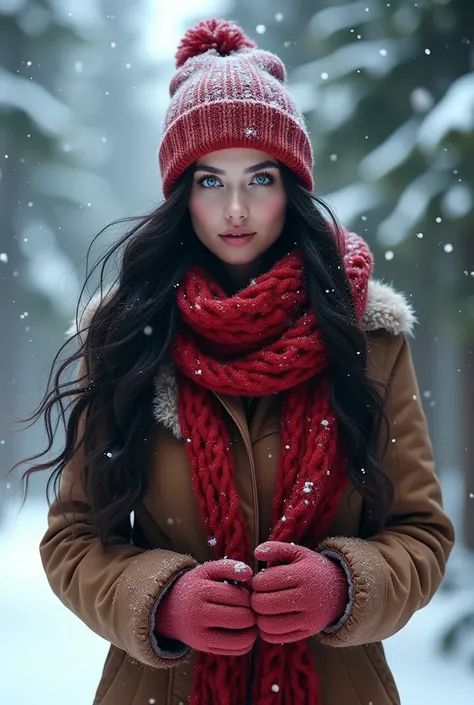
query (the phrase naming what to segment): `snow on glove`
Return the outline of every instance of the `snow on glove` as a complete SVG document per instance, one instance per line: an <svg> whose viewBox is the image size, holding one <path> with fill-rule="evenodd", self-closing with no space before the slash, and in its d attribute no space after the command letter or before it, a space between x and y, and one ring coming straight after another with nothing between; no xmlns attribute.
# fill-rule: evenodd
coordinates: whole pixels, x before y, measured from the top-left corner
<svg viewBox="0 0 474 705"><path fill-rule="evenodd" d="M348 602L348 582L343 568L336 563L314 551L294 544L274 541L268 541L258 546L254 553L258 560L263 561L282 563L265 569L253 577L252 585L251 605L257 616L257 624L260 636L265 641L278 644L298 641L317 634L342 616Z"/></svg>
<svg viewBox="0 0 474 705"><path fill-rule="evenodd" d="M194 649L205 652L222 655L242 655L250 651L257 637L256 618L250 606L250 590L252 569L244 563L229 558L205 563L183 574L167 591L159 604L155 619L155 629L160 635L180 641ZM236 581L241 584L230 584L223 581Z"/></svg>

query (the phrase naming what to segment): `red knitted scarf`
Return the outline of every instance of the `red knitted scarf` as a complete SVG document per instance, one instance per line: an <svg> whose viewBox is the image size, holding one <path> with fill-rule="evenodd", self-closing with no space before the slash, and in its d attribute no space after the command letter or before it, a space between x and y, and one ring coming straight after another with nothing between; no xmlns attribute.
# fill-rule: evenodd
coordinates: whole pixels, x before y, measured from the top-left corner
<svg viewBox="0 0 474 705"><path fill-rule="evenodd" d="M316 312L308 307L301 256L294 250L246 288L229 297L200 267L192 267L177 290L181 321L174 348L174 358L179 370L179 420L191 468L194 489L215 559L226 557L252 564L252 548L236 490L229 438L220 404L212 392L245 396L261 396L282 392L281 454L273 510L273 528L269 540L293 542L315 548L325 536L334 517L347 482L346 459L338 437L338 424L330 403L328 366L329 356L318 325ZM252 701L256 705L319 705L318 676L306 640L282 645L274 645L257 639ZM196 656L191 705L243 705L246 701L248 657L217 656L199 652ZM359 320L365 309L372 257L365 240L346 232L343 257Z"/></svg>

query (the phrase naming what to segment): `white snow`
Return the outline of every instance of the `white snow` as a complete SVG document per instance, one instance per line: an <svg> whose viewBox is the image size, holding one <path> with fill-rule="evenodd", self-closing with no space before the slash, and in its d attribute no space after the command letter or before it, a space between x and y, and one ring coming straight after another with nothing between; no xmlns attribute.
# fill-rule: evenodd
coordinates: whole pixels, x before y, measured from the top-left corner
<svg viewBox="0 0 474 705"><path fill-rule="evenodd" d="M70 127L72 118L71 110L57 99L42 86L25 78L14 75L0 67L0 107L12 108L26 113L42 132L53 136L62 134Z"/></svg>
<svg viewBox="0 0 474 705"><path fill-rule="evenodd" d="M448 184L448 175L429 170L409 184L402 193L390 215L380 224L377 235L380 243L386 246L396 246L415 228L425 215L434 197L441 193Z"/></svg>
<svg viewBox="0 0 474 705"><path fill-rule="evenodd" d="M352 1L348 4L325 8L314 14L310 22L310 31L319 40L328 37L337 32L350 28L372 22L381 15L381 9L375 4L372 5L372 11L370 14L366 12L367 4L366 0L362 0L357 2Z"/></svg>
<svg viewBox="0 0 474 705"><path fill-rule="evenodd" d="M238 573L244 572L247 568L246 564L244 562L240 561L235 564L234 569L235 572Z"/></svg>
<svg viewBox="0 0 474 705"><path fill-rule="evenodd" d="M326 200L336 211L340 222L351 223L366 212L377 207L383 197L383 191L380 186L374 184L355 183L325 195Z"/></svg>
<svg viewBox="0 0 474 705"><path fill-rule="evenodd" d="M413 151L418 125L417 121L412 118L399 127L384 141L362 159L359 165L359 172L362 178L372 181L376 181L383 178L392 171L403 163L410 155Z"/></svg>
<svg viewBox="0 0 474 705"><path fill-rule="evenodd" d="M0 14L8 15L10 14L12 15L20 11L25 5L27 0L0 0Z"/></svg>
<svg viewBox="0 0 474 705"><path fill-rule="evenodd" d="M294 71L293 76L295 80L312 80L316 84L320 83L319 79L323 73L327 72L332 80L340 79L352 74L358 70L365 70L369 74L379 78L387 74L401 62L412 50L411 42L407 39L386 39L384 40L363 41L345 45L337 49L332 53L297 67ZM386 50L386 55L381 58L380 49Z"/></svg>
<svg viewBox="0 0 474 705"><path fill-rule="evenodd" d="M8 511L5 522L0 532L0 554L2 558L2 579L0 583L0 621L2 638L0 642L0 659L3 674L0 680L0 702L18 705L85 705L92 702L108 647L107 643L82 624L51 592L40 562L38 544L46 526L46 505L30 500L17 517L17 509ZM437 651L438 637L462 609L472 606L472 591L456 592L456 599L449 593L439 592L430 605L415 615L405 629L385 642L386 653L399 687L403 705L445 705L450 702L460 705L471 704L474 687L474 670L469 672L466 659L441 657Z"/></svg>
<svg viewBox="0 0 474 705"><path fill-rule="evenodd" d="M418 87L413 90L410 96L410 102L413 109L415 113L425 113L433 107L434 103L434 96L427 88L423 87Z"/></svg>
<svg viewBox="0 0 474 705"><path fill-rule="evenodd" d="M469 214L473 206L473 198L471 190L466 184L455 184L443 194L442 203L442 207L443 211L449 218L453 220L464 217Z"/></svg>
<svg viewBox="0 0 474 705"><path fill-rule="evenodd" d="M80 4L75 0L50 0L50 4L56 16L56 20L66 26L86 40L105 29L105 22L102 17L96 0L82 0Z"/></svg>
<svg viewBox="0 0 474 705"><path fill-rule="evenodd" d="M31 288L35 288L46 296L60 315L72 316L74 309L74 303L79 296L81 287L73 263L61 249L54 232L45 221L31 221L22 231L23 239L19 241L22 253L26 261L26 269Z"/></svg>
<svg viewBox="0 0 474 705"><path fill-rule="evenodd" d="M418 144L429 151L436 148L444 138L448 136L450 132L456 131L461 133L468 134L474 130L474 72L459 77L448 89L443 97L429 113L420 126L418 136Z"/></svg>

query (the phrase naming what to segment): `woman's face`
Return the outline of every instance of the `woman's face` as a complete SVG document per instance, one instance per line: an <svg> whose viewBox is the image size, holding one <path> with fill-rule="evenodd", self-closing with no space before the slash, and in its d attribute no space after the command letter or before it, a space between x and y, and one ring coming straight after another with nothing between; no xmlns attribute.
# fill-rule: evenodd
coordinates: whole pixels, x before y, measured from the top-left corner
<svg viewBox="0 0 474 705"><path fill-rule="evenodd" d="M231 270L246 270L249 266L256 263L269 247L278 239L284 226L287 200L281 177L278 161L270 154L255 149L233 148L207 153L196 162L193 182L189 205L190 213L195 232L201 243Z"/></svg>

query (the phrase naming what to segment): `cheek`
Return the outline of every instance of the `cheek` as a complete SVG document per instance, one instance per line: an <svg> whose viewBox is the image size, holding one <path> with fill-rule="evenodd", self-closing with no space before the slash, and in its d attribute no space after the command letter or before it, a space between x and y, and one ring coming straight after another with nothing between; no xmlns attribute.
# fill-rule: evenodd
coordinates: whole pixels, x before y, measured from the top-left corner
<svg viewBox="0 0 474 705"><path fill-rule="evenodd" d="M260 219L265 220L270 225L279 225L285 216L287 201L286 196L283 192L282 194L274 194L265 201L260 204L259 215Z"/></svg>
<svg viewBox="0 0 474 705"><path fill-rule="evenodd" d="M209 207L209 205L204 203L200 198L191 198L189 204L189 209L193 225L197 235L204 234L210 230L211 226L211 219L210 215L212 211Z"/></svg>

